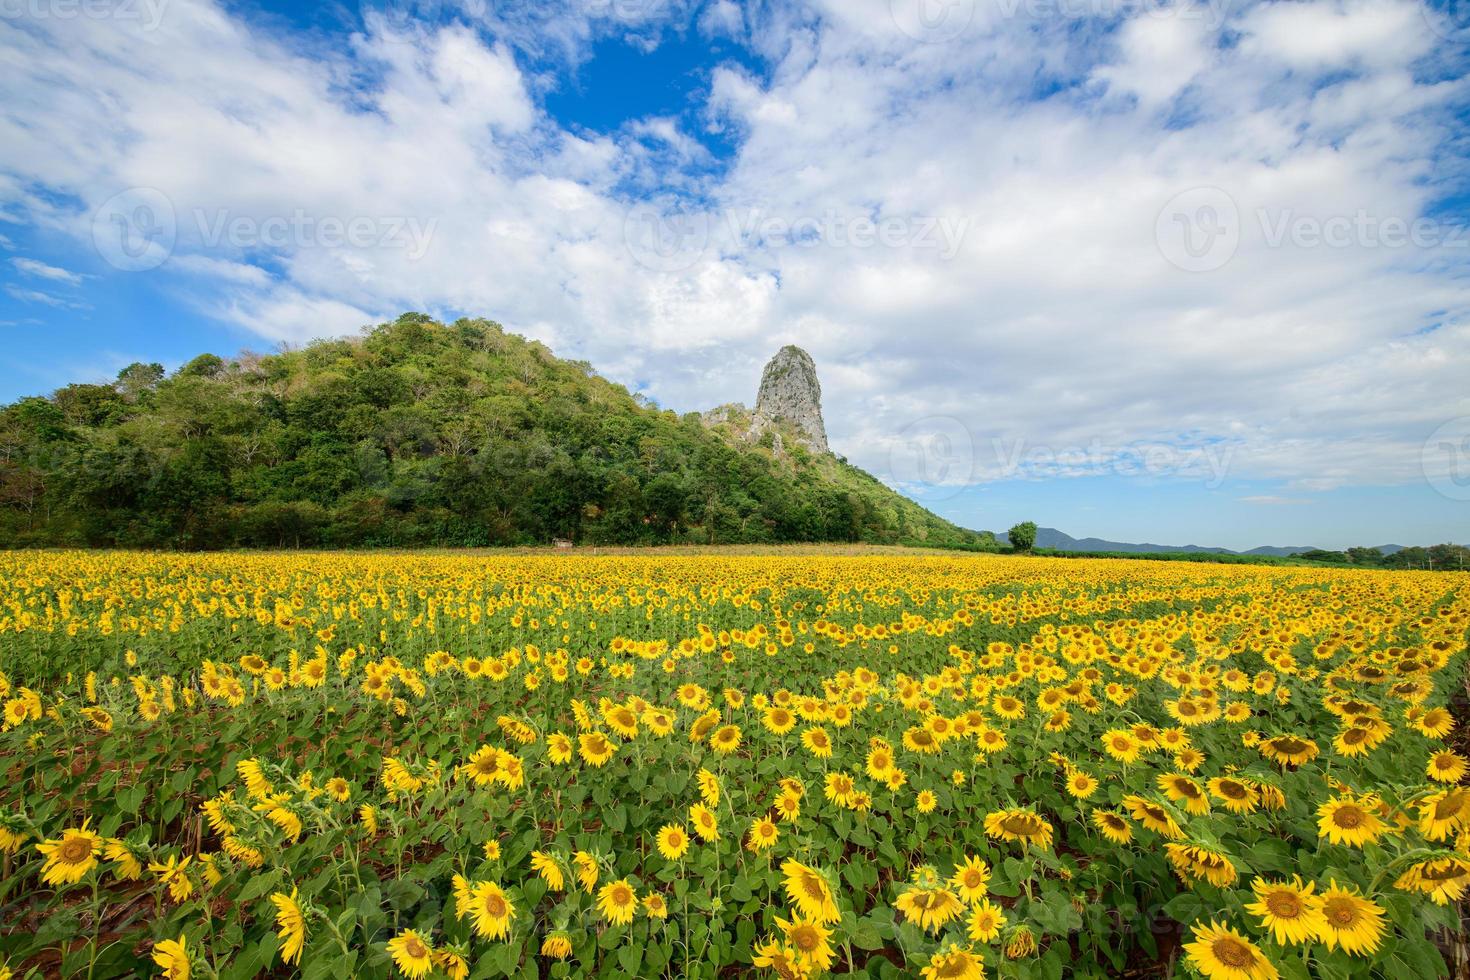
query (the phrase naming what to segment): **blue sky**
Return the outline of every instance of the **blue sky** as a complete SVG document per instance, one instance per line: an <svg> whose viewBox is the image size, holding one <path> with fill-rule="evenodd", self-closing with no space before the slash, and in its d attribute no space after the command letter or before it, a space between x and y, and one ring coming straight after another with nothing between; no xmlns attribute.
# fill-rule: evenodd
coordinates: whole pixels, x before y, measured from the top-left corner
<svg viewBox="0 0 1470 980"><path fill-rule="evenodd" d="M833 448L961 524L999 529L1026 518L1084 537L1213 545L1415 543L1470 539L1470 243L1464 133L1470 29L1454 8L1388 0L1181 4L1037 0L578 0L574 2L386 0L310 5L161 0L78 9L41 0L0 21L7 72L0 84L0 400L109 377L134 359L177 365L205 349L223 354L354 332L407 309L494 318L681 412L753 397L762 362L784 342L804 345L817 359Z"/></svg>

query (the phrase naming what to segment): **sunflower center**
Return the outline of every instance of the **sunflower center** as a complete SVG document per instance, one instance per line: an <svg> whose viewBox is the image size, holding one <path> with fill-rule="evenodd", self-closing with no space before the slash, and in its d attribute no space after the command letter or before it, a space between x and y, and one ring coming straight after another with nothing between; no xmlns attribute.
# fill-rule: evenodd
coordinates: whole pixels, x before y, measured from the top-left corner
<svg viewBox="0 0 1470 980"><path fill-rule="evenodd" d="M1034 818L1023 814L1006 816L1000 824L1003 829L1010 833L1022 836L1033 834L1039 829Z"/></svg>
<svg viewBox="0 0 1470 980"><path fill-rule="evenodd" d="M427 956L428 951L425 945L416 937L409 937L404 944L405 953L410 957L414 959L421 959Z"/></svg>
<svg viewBox="0 0 1470 980"><path fill-rule="evenodd" d="M1352 902L1344 899L1330 899L1324 904L1323 911L1325 916L1335 927L1344 928L1351 926L1357 919L1356 907Z"/></svg>
<svg viewBox="0 0 1470 980"><path fill-rule="evenodd" d="M794 930L791 936L793 944L803 952L810 952L818 947L820 941L814 929L809 926L802 926Z"/></svg>
<svg viewBox="0 0 1470 980"><path fill-rule="evenodd" d="M1435 805L1434 816L1436 820L1445 820L1455 815L1462 807L1465 797L1462 791L1457 790L1448 794Z"/></svg>
<svg viewBox="0 0 1470 980"><path fill-rule="evenodd" d="M1265 905L1274 917L1282 919L1293 919L1299 917L1302 912L1302 904L1296 895L1291 892L1275 892L1266 898Z"/></svg>
<svg viewBox="0 0 1470 980"><path fill-rule="evenodd" d="M1363 811L1355 805L1346 805L1335 810L1333 814L1333 821L1336 826L1346 829L1353 829L1363 825L1365 818Z"/></svg>
<svg viewBox="0 0 1470 980"><path fill-rule="evenodd" d="M1250 948L1239 940L1229 937L1223 937L1215 940L1211 948L1216 958L1225 965L1233 969L1243 970L1251 966L1254 961L1254 956Z"/></svg>
<svg viewBox="0 0 1470 980"><path fill-rule="evenodd" d="M497 895L491 895L486 897L484 904L486 912L492 917L499 918L504 916L506 909L506 904L503 898Z"/></svg>
<svg viewBox="0 0 1470 980"><path fill-rule="evenodd" d="M946 960L940 965L936 975L939 977L964 977L966 968L966 962L960 957L953 957Z"/></svg>
<svg viewBox="0 0 1470 980"><path fill-rule="evenodd" d="M623 886L617 886L613 891L611 896L614 902L619 905L625 905L630 903L632 899L632 895L630 890Z"/></svg>
<svg viewBox="0 0 1470 980"><path fill-rule="evenodd" d="M92 843L85 838L75 837L66 840L59 849L59 854L63 861L70 863L81 863L91 856L93 848Z"/></svg>
<svg viewBox="0 0 1470 980"><path fill-rule="evenodd" d="M1226 780L1219 783L1218 786L1221 795L1233 800L1238 800L1244 798L1248 795L1243 785L1234 781Z"/></svg>
<svg viewBox="0 0 1470 980"><path fill-rule="evenodd" d="M1444 867L1439 869L1431 868L1426 868L1420 872L1420 877L1427 881L1438 882L1453 881L1467 874L1469 869L1451 862Z"/></svg>

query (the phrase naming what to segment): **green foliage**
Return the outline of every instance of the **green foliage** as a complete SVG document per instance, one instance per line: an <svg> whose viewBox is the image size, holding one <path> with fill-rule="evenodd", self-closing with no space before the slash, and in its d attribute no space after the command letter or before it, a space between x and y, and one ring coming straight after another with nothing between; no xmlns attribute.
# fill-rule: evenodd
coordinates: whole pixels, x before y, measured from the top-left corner
<svg viewBox="0 0 1470 980"><path fill-rule="evenodd" d="M1029 552L1034 548L1037 534L1037 526L1034 522L1029 521L1015 524L1008 532L1008 538L1013 548L1019 552Z"/></svg>
<svg viewBox="0 0 1470 980"><path fill-rule="evenodd" d="M170 377L156 364L130 364L113 385L71 385L46 398L25 398L0 410L0 540L10 544L156 547L469 546L545 544L559 537L589 544L724 543L844 541L976 548L980 536L944 521L835 457L809 454L788 437L779 453L642 402L580 362L559 360L545 348L480 319L442 325L421 314L407 314L353 339L332 339L270 356L196 357Z"/></svg>

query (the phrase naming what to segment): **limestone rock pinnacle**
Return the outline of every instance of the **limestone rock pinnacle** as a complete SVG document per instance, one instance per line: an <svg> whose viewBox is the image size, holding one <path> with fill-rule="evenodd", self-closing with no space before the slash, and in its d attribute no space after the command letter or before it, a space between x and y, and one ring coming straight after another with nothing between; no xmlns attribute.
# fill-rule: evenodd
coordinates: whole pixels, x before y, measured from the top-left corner
<svg viewBox="0 0 1470 980"><path fill-rule="evenodd" d="M756 439L767 426L779 420L787 422L801 433L803 442L810 450L821 453L830 453L820 404L821 389L813 359L807 352L793 345L786 345L765 366L753 415L752 437Z"/></svg>

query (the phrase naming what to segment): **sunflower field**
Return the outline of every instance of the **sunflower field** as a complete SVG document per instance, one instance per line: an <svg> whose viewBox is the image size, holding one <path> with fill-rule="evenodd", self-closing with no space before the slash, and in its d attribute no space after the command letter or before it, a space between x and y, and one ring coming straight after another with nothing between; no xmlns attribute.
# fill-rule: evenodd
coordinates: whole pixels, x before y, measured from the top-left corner
<svg viewBox="0 0 1470 980"><path fill-rule="evenodd" d="M1102 560L787 551L769 555L718 552L596 555L388 553L190 554L11 552L0 557L0 977L612 978L1197 976L1232 979L1447 976L1464 954L1459 905L1470 884L1470 793L1455 720L1464 699L1470 580L1454 575Z"/></svg>

